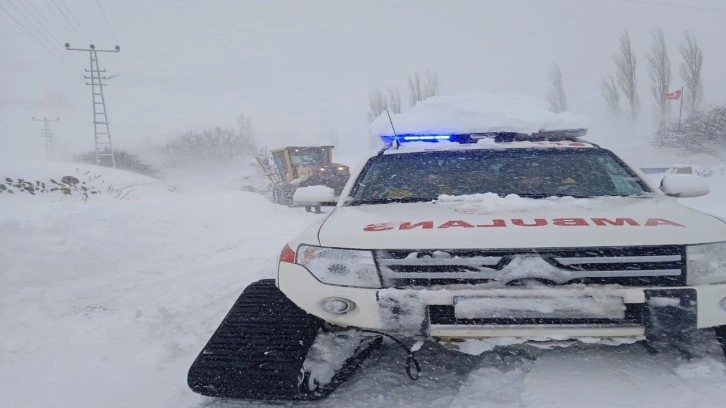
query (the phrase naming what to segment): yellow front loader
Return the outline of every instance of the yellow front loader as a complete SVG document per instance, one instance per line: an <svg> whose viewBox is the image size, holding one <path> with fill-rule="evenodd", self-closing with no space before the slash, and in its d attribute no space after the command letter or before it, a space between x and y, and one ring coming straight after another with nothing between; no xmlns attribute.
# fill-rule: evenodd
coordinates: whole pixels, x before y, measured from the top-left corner
<svg viewBox="0 0 726 408"><path fill-rule="evenodd" d="M335 146L289 146L271 150L266 154L257 156L256 160L261 167L265 175L270 181L273 202L285 205L292 205L294 192L299 187L321 185L333 188L336 195L340 194L350 175L348 166L332 162L332 151Z"/></svg>

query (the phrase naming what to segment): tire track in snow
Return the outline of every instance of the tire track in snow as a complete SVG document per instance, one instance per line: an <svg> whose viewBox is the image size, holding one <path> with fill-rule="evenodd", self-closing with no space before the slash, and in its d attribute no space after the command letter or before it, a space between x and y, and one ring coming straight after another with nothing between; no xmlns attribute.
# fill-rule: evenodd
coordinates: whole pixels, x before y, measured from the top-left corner
<svg viewBox="0 0 726 408"><path fill-rule="evenodd" d="M530 408L561 407L566 397L568 406L586 406L590 408L609 408L617 406L636 406L640 408L685 407L711 407L714 401L725 395L726 388L723 384L725 379L723 363L715 363L715 356L704 359L694 359L684 364L679 354L668 350L655 355L648 354L639 344L614 347L594 346L579 346L563 350L551 350L541 355L533 369L525 380L522 394L523 406ZM678 370L693 372L696 380L687 385L688 380ZM704 373L710 377L708 382L720 385L716 387L704 382Z"/></svg>
<svg viewBox="0 0 726 408"><path fill-rule="evenodd" d="M494 408L523 408L521 397L525 379L527 375L534 365L534 362L528 362L519 363L517 367L507 369L503 366L495 366L489 365L477 369L470 374L450 404L450 408L467 408L471 407Z"/></svg>

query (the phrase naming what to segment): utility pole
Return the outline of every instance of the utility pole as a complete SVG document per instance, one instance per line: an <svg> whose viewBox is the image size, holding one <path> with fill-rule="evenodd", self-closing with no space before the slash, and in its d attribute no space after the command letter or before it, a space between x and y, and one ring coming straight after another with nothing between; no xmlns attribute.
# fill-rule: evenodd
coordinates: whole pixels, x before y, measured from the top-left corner
<svg viewBox="0 0 726 408"><path fill-rule="evenodd" d="M89 52L90 58L90 70L86 69L90 76L83 76L86 79L91 81L85 84L91 86L92 95L93 118L96 161L97 165L110 165L115 168L115 161L105 101L105 97L103 91L103 87L107 85L102 81L110 78L101 75L107 70L101 70L99 66L97 52L119 52L121 48L117 45L114 50L102 50L98 49L92 44L86 49L70 48L70 43L65 43L66 50L73 51L85 51Z"/></svg>
<svg viewBox="0 0 726 408"><path fill-rule="evenodd" d="M53 119L48 119L46 116L42 119L36 119L35 117L31 117L33 121L44 122L44 126L41 130L41 135L45 140L45 145L46 157L51 157L53 150L53 145L52 138L54 134L50 127L49 122L56 122L60 120L59 118Z"/></svg>

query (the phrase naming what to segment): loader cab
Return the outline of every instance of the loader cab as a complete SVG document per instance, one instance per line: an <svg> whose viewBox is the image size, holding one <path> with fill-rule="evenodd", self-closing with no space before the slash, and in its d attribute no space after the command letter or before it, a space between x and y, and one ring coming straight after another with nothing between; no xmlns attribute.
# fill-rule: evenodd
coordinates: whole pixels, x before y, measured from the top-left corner
<svg viewBox="0 0 726 408"><path fill-rule="evenodd" d="M286 182L291 182L296 179L303 177L307 177L320 171L326 171L321 169L332 164L332 152L333 146L290 146L270 151L275 164Z"/></svg>
<svg viewBox="0 0 726 408"><path fill-rule="evenodd" d="M292 205L294 192L299 187L319 185L333 188L335 194L339 195L350 177L349 166L332 162L332 151L335 146L327 145L325 146L291 146L270 150L269 156L259 157L258 162L263 169L264 173L271 181L272 200L276 203L288 205Z"/></svg>

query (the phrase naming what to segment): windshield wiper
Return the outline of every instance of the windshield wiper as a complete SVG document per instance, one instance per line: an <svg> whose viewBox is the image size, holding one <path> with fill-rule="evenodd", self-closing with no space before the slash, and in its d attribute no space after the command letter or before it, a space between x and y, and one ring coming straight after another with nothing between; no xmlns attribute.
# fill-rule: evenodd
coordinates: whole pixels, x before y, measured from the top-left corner
<svg viewBox="0 0 726 408"><path fill-rule="evenodd" d="M432 202L435 200L431 198L421 197L402 197L400 198L383 198L363 200L352 200L346 203L351 206L374 204L401 203L426 202Z"/></svg>

